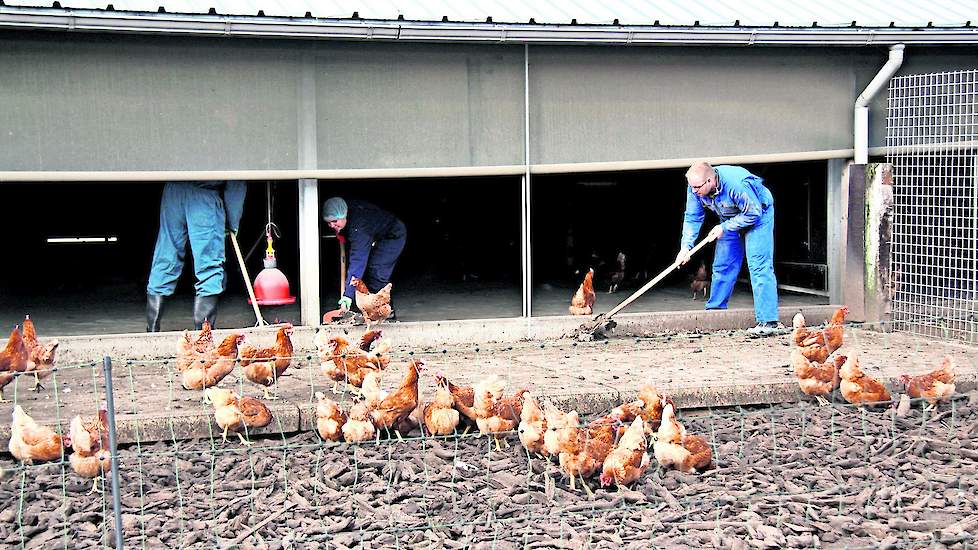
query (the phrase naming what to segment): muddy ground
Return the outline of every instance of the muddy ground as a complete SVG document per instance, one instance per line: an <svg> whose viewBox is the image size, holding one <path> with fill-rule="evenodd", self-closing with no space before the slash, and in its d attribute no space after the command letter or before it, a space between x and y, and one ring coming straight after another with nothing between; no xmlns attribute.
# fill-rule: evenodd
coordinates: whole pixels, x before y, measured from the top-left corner
<svg viewBox="0 0 978 550"><path fill-rule="evenodd" d="M259 437L252 448L211 438L126 446L121 452L123 522L127 547L353 548L766 548L921 547L939 543L955 549L973 545L978 531L978 444L978 393L971 392L932 412L918 402L906 417L898 417L893 409L867 410L839 404L823 407L810 403L686 411L681 417L690 431L707 437L715 451L716 469L696 476L653 468L630 489L619 493L592 486L594 497L571 491L557 470L538 459L529 459L513 435L500 452L485 438L471 436L373 443L323 445L314 433ZM21 468L5 457L0 462L6 473L0 487L0 544L13 548L89 548L109 542L108 497L87 494L91 485L58 462Z"/></svg>

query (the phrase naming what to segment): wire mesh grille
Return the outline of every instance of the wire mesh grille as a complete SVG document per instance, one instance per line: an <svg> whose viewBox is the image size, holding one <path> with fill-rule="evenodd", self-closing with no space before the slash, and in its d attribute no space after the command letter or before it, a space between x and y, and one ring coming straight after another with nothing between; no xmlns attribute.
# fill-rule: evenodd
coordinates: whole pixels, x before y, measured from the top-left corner
<svg viewBox="0 0 978 550"><path fill-rule="evenodd" d="M978 94L976 90L977 70L896 77L892 80L889 92L887 124L887 161L894 166L894 207L891 270L893 277L891 292L893 319L896 328L924 335L975 342L978 338L978 186L975 170L978 147Z"/></svg>
<svg viewBox="0 0 978 550"><path fill-rule="evenodd" d="M129 360L119 357L112 371L119 439L120 517L127 548L557 548L742 547L745 540L755 547L971 547L978 524L977 476L978 393L960 394L932 411L924 400L913 400L910 410L859 408L835 396L823 407L803 398L789 402L679 410L679 418L690 432L706 438L716 467L702 474L685 474L653 464L638 481L621 492L588 479L595 496L572 490L556 459L543 460L520 446L516 430L501 434L502 448L471 430L436 437L413 430L399 439L386 434L358 443L335 443L321 439L316 430L316 391L327 391L333 382L321 374L322 360L314 353L295 353L288 370L268 389L279 398L267 401L274 417L267 427L242 433L253 445L223 440L211 405L203 402L199 391L184 389L173 358ZM385 373L385 388L395 390L407 358L423 356L431 368L467 385L494 371L515 388L532 382L536 398L568 409L593 403L585 420L607 413L606 408L633 397L637 381L651 376L662 389L678 397L684 388L712 383L707 371L720 372L728 389L750 379L797 384L781 367L788 353L783 341L762 342L722 333L673 335L588 344L541 342L394 350L396 362ZM15 548L111 548L113 508L107 493L89 493L92 481L78 476L65 449L60 459L25 465L0 457L0 546ZM109 386L97 363L62 366L52 372L41 391L30 391L31 373L18 373L5 396L62 435L71 416L94 414ZM962 366L962 378L974 380L975 348L911 335L848 329L845 345L864 354L867 371L891 383L896 372L929 372L946 353ZM264 390L244 379L238 366L220 385L259 398ZM770 367L751 371L735 365L738 355ZM694 358L671 369L654 359ZM432 399L430 373L423 378L422 400ZM352 397L345 393L333 396L346 409ZM601 372L614 373L606 386Z"/></svg>

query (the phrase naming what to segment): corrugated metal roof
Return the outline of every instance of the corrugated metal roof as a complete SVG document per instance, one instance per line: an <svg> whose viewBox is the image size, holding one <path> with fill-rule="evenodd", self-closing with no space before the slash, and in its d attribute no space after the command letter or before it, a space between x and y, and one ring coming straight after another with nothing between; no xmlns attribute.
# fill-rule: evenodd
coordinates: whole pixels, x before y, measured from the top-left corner
<svg viewBox="0 0 978 550"><path fill-rule="evenodd" d="M153 13L163 10L171 14L208 14L238 16L293 17L337 20L355 18L383 21L462 22L525 23L568 25L639 25L730 27L738 26L761 27L851 27L869 28L900 27L969 27L973 18L978 25L978 0L919 1L915 0L649 0L409 0L268 0L63 0L59 2L34 0L2 0L5 6L70 10L105 10L110 4L115 11Z"/></svg>

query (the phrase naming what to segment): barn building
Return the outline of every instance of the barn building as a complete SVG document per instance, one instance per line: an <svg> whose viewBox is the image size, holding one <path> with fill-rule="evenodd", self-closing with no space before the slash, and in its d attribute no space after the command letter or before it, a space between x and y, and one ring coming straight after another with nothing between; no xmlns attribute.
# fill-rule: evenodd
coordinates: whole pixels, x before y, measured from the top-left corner
<svg viewBox="0 0 978 550"><path fill-rule="evenodd" d="M164 181L246 180L249 192L239 237L250 278L261 268L267 224L273 222L278 265L290 280L297 304L263 309L266 318L311 325L336 302L340 285L338 243L321 217L322 202L331 195L367 199L398 215L408 227L408 244L394 274L394 297L401 321L566 315L567 303L588 267L597 269L598 310L607 310L672 262L678 248L685 191L683 172L695 158L745 166L764 178L776 199L776 266L783 308L848 302L846 264L863 261L849 256L852 196L847 166L886 160L889 77L975 69L978 38L973 2L935 2L924 11L909 3L828 1L733 4L697 1L569 3L505 2L262 2L131 0L4 0L0 5L0 182L6 260L0 274L0 321L13 326L26 312L45 317L48 333L60 334L142 332L146 288ZM635 304L634 311L677 311L703 308L689 296L688 272L682 270ZM253 323L242 276L228 245L228 280L219 325L244 327ZM190 259L164 320L163 330L187 328L194 291ZM606 292L620 253L625 257L625 281L614 295ZM751 307L745 274L732 306Z"/></svg>

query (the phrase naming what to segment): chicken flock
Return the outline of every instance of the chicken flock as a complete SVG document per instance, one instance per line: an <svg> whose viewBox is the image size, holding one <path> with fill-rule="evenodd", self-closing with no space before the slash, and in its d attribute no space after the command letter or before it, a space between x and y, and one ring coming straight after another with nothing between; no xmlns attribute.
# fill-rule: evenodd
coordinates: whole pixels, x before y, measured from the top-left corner
<svg viewBox="0 0 978 550"><path fill-rule="evenodd" d="M507 381L492 373L468 386L453 382L440 372L433 373L434 394L426 403L419 394L419 380L430 372L424 359L414 359L398 366L401 383L390 391L383 390L382 379L391 366L391 348L380 329L368 329L356 341L320 328L314 338L321 376L333 382L333 393L349 391L356 398L347 409L324 392L316 392L316 431L324 441L355 443L407 435L416 430L427 436L449 436L476 431L493 439L498 450L514 432L527 455L555 462L568 480L572 491L580 479L586 492L591 493L587 480L596 476L601 487L625 487L639 480L654 460L662 467L689 473L701 472L713 466L712 446L704 437L689 433L677 418L674 400L649 382L638 389L636 398L585 424L576 410L564 411L524 387L508 393ZM271 401L279 398L268 391L288 370L293 361L292 324L278 328L273 345L261 347L246 344L244 334L233 332L217 342L206 321L200 332L186 331L178 338L175 363L185 390L200 391L204 401L211 404L225 444L231 432L246 446L248 432L270 426L274 416L265 401L218 386L236 368ZM844 347L845 306L836 311L825 327L808 328L801 312L793 318L790 360L801 391L825 404L837 391L850 404L873 406L889 404L892 399L884 384L863 372L858 355ZM105 405L90 419L74 416L64 436L34 421L20 405L14 407L9 452L24 463L51 461L67 457L71 468L81 477L93 480L93 490L98 490L98 479L111 468ZM22 332L16 327L0 356L0 391L18 373L33 373L36 388L53 367L58 341L39 343L32 320L26 318ZM908 396L936 405L954 394L954 363L948 355L937 369L925 375L898 377Z"/></svg>
<svg viewBox="0 0 978 550"><path fill-rule="evenodd" d="M4 388L13 381L17 373L29 372L33 374L34 380L34 386L30 389L35 392L43 388L40 381L50 375L54 366L56 354L59 344L56 339L43 344L38 339L34 324L29 315L24 319L23 328L15 325L4 348L0 353L0 403L10 402L4 398Z"/></svg>
<svg viewBox="0 0 978 550"><path fill-rule="evenodd" d="M807 327L802 313L795 314L792 324L790 362L802 393L815 397L822 405L828 404L826 397L831 397L837 390L848 403L860 406L885 406L892 402L891 394L883 383L863 371L858 353L844 350L844 321L849 312L847 307L842 307L835 311L825 327L816 330ZM946 355L937 369L927 374L915 376L904 374L897 377L910 398L926 400L932 407L950 398L955 392L955 370L952 358Z"/></svg>

